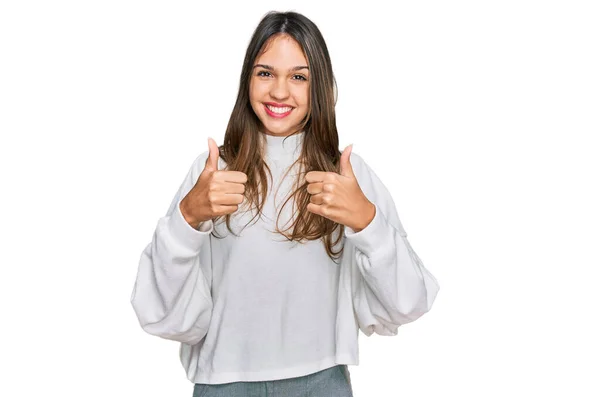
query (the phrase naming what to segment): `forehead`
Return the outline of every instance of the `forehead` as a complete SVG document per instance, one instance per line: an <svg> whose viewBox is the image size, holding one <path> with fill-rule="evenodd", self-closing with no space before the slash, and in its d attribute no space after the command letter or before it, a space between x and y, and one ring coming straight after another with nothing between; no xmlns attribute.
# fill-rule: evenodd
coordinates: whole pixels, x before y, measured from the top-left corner
<svg viewBox="0 0 600 397"><path fill-rule="evenodd" d="M284 68L293 66L308 65L307 60L301 47L297 41L287 35L276 35L267 40L261 52L258 56L255 63L266 64L274 66L276 68Z"/></svg>

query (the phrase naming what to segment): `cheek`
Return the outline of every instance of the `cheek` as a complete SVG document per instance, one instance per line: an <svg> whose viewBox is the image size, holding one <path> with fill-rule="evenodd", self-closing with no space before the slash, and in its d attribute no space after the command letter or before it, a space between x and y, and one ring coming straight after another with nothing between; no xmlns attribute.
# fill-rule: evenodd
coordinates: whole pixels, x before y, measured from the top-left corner
<svg viewBox="0 0 600 397"><path fill-rule="evenodd" d="M249 90L250 98L252 101L256 101L261 100L261 99L264 94L264 85L262 85L258 82L254 81L251 81Z"/></svg>
<svg viewBox="0 0 600 397"><path fill-rule="evenodd" d="M260 105L253 101L251 101L251 106L254 112L257 116L260 116L261 111L260 109Z"/></svg>
<svg viewBox="0 0 600 397"><path fill-rule="evenodd" d="M295 92L294 96L296 101L299 106L303 106L304 107L308 106L309 100L309 91L307 88L303 87L302 88L298 87L298 88Z"/></svg>

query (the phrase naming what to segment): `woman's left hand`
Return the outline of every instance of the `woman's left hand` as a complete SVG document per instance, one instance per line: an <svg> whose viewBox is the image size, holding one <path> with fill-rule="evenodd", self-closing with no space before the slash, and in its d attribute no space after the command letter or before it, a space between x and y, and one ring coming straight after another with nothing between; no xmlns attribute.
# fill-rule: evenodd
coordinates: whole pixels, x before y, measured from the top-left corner
<svg viewBox="0 0 600 397"><path fill-rule="evenodd" d="M310 201L307 206L307 210L353 229L354 233L366 228L375 216L375 205L369 201L362 191L354 174L350 161L352 144L342 151L340 162L340 174L333 172L311 171L306 174L305 179L308 183L307 190L311 195Z"/></svg>

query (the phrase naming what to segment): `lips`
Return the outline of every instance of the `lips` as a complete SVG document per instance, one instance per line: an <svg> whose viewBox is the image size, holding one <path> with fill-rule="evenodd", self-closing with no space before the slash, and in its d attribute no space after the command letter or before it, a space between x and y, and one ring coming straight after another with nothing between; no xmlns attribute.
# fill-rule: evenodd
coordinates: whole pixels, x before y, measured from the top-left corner
<svg viewBox="0 0 600 397"><path fill-rule="evenodd" d="M266 113L270 116L274 118L281 118L285 117L290 114L293 110L295 108L288 106L277 106L270 103L265 103L264 105ZM269 105L270 106L274 108L290 108L287 112L281 113L277 113L269 109Z"/></svg>
<svg viewBox="0 0 600 397"><path fill-rule="evenodd" d="M269 102L265 102L263 103L272 107L294 107L292 106L287 104L281 103Z"/></svg>

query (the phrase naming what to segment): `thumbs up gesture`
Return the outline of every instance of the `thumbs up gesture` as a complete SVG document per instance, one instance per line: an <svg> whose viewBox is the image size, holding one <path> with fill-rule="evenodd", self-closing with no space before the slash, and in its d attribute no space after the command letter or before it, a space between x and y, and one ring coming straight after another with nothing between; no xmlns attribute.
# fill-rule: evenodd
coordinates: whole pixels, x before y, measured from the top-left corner
<svg viewBox="0 0 600 397"><path fill-rule="evenodd" d="M206 161L205 166L196 183L181 202L180 207L182 213L185 219L192 227L197 228L201 222L210 220L214 217L225 215L234 212L238 210L238 205L243 202L247 176L244 172L236 171L218 170L219 149L213 138L208 138L209 151L209 155Z"/></svg>
<svg viewBox="0 0 600 397"><path fill-rule="evenodd" d="M333 172L311 171L306 174L305 179L308 183L307 190L311 195L310 201L305 209L351 228L356 232L362 230L371 222L375 215L375 205L367 199L360 187L353 171L350 160L352 144L342 151L340 162L340 174Z"/></svg>

